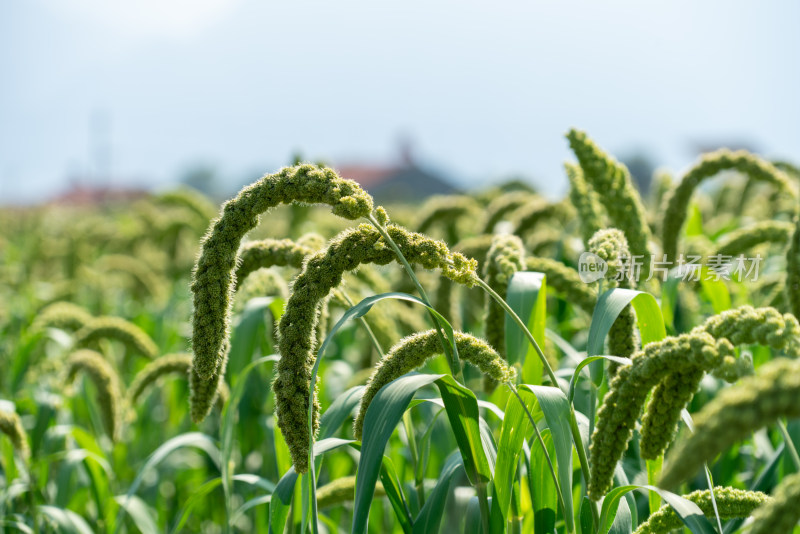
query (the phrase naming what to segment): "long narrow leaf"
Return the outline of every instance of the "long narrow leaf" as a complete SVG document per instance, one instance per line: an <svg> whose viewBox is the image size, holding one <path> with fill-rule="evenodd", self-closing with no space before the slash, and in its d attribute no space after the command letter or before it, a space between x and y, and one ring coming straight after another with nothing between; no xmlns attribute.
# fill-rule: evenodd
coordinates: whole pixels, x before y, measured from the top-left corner
<svg viewBox="0 0 800 534"><path fill-rule="evenodd" d="M438 532L450 483L452 478L463 465L462 458L458 453L453 453L446 460L439 477L437 483L419 514L415 520L413 526L413 534L424 534L434 532Z"/></svg>
<svg viewBox="0 0 800 534"><path fill-rule="evenodd" d="M559 388L533 385L522 385L520 389L529 391L534 394L545 416L548 426L551 430L555 446L558 469L558 473L564 506L565 519L567 523L569 532L574 532L574 512L572 490L572 459L573 455L572 440L572 434L570 426L570 405L566 396Z"/></svg>
<svg viewBox="0 0 800 534"><path fill-rule="evenodd" d="M514 311L527 325L529 330L540 347L545 347L546 303L546 277L543 273L522 271L513 274L508 284L506 296L506 301ZM521 329L507 313L505 319L505 337L507 358L510 364L520 363L522 367L522 378L525 383L542 384L543 364Z"/></svg>

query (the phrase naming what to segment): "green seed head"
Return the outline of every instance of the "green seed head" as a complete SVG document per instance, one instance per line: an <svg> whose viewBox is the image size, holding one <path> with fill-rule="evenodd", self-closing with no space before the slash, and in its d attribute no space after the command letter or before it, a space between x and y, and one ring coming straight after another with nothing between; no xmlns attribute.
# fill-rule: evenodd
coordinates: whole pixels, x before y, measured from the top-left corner
<svg viewBox="0 0 800 534"><path fill-rule="evenodd" d="M123 254L110 254L100 258L97 263L104 273L122 274L132 281L138 294L146 294L153 298L158 299L162 298L166 291L162 278L144 261L136 257Z"/></svg>
<svg viewBox="0 0 800 534"><path fill-rule="evenodd" d="M300 268L305 257L314 253L316 249L296 243L290 239L266 239L247 243L239 250L239 259L235 277L237 284L241 284L249 274L259 269L276 266Z"/></svg>
<svg viewBox="0 0 800 534"><path fill-rule="evenodd" d="M774 308L765 307L761 308L755 308L751 306L743 306L725 311L706 320L702 327L707 332L717 339L725 338L735 345L759 344L794 358L800 357L800 325L793 314L782 314Z"/></svg>
<svg viewBox="0 0 800 534"><path fill-rule="evenodd" d="M786 222L769 220L759 222L749 226L732 231L721 238L717 243L714 255L735 257L745 253L757 246L767 243L783 245L788 244L795 225Z"/></svg>
<svg viewBox="0 0 800 534"><path fill-rule="evenodd" d="M570 184L569 198L576 210L579 218L581 231L584 243L588 243L592 236L599 230L605 227L604 214L598 195L589 185L585 179L581 167L572 163L566 163L565 168Z"/></svg>
<svg viewBox="0 0 800 534"><path fill-rule="evenodd" d="M42 309L36 317L31 328L36 331L49 327L53 327L68 330L79 330L92 320L92 316L85 308L69 302L55 302Z"/></svg>
<svg viewBox="0 0 800 534"><path fill-rule="evenodd" d="M148 335L136 325L118 317L98 317L91 320L75 334L75 347L96 347L99 340L104 339L111 339L121 342L129 350L137 353L149 359L155 359L158 355L158 347Z"/></svg>
<svg viewBox="0 0 800 534"><path fill-rule="evenodd" d="M573 129L567 135L570 145L578 160L586 182L599 197L612 225L622 231L627 239L631 254L642 257L642 272L649 272L650 261L649 242L651 235L640 196L632 182L628 169L602 150L583 132Z"/></svg>
<svg viewBox="0 0 800 534"><path fill-rule="evenodd" d="M574 269L558 261L547 258L535 257L527 257L525 261L526 265L526 270L544 273L547 278L547 286L562 295L564 299L583 311L591 317L593 313L596 301L596 296L594 290L580 279L578 272Z"/></svg>
<svg viewBox="0 0 800 534"><path fill-rule="evenodd" d="M322 509L334 506L341 506L343 503L353 501L355 494L356 476L344 476L336 479L318 488L316 492L317 502L318 508ZM376 483L375 493L375 497L380 497L385 495L385 491L380 481Z"/></svg>
<svg viewBox="0 0 800 534"><path fill-rule="evenodd" d="M631 257L627 241L624 235L620 230L610 228L597 231L588 241L588 250L606 262L608 269L606 273L608 287L631 287L631 281L626 272L627 264ZM609 354L617 356L629 357L636 351L635 318L632 307L628 304L622 311L610 328L608 335ZM609 373L612 377L618 367L616 363L611 363L608 368Z"/></svg>
<svg viewBox="0 0 800 534"><path fill-rule="evenodd" d="M489 234L482 234L484 235L474 236L462 240L452 249L456 252L458 252L469 258L475 258L482 272L488 252L493 240L493 235Z"/></svg>
<svg viewBox="0 0 800 534"><path fill-rule="evenodd" d="M207 417L215 403L221 408L227 400L229 393L227 386L223 379L225 368L227 364L227 350L220 365L220 369L215 372L210 380L200 378L192 367L189 371L189 380L190 394L189 398L190 406L190 415L193 422L200 423Z"/></svg>
<svg viewBox="0 0 800 534"><path fill-rule="evenodd" d="M786 251L786 277L784 294L790 310L796 317L800 317L800 215L795 221L788 242L789 244Z"/></svg>
<svg viewBox="0 0 800 534"><path fill-rule="evenodd" d="M711 460L734 443L749 436L755 430L773 423L781 417L793 418L800 417L800 405L797 401L800 396L800 361L783 358L778 358L761 366L754 376L744 378L732 386L721 391L695 418L695 431L685 439L677 443L662 474L660 487L673 488L702 469L703 462Z"/></svg>
<svg viewBox="0 0 800 534"><path fill-rule="evenodd" d="M620 230L613 228L598 230L588 241L588 251L594 254L606 262L608 269L606 273L606 278L613 281L616 276L624 272L626 261L630 260L631 256L627 241L624 234Z"/></svg>
<svg viewBox="0 0 800 534"><path fill-rule="evenodd" d="M776 488L771 498L759 507L753 514L753 525L749 534L772 534L786 532L793 532L800 518L800 507L798 503L800 499L800 473L786 475Z"/></svg>
<svg viewBox="0 0 800 534"><path fill-rule="evenodd" d="M453 244L458 241L458 223L460 219L467 218L472 221L480 215L481 205L473 198L468 196L461 195L457 196L439 196L433 197L425 203L419 216L420 222L416 228L419 233L427 232L436 225L442 226L444 230L444 235L447 242Z"/></svg>
<svg viewBox="0 0 800 534"><path fill-rule="evenodd" d="M326 239L321 235L314 232L310 232L305 234L298 238L296 242L298 245L306 247L314 251L320 250L324 247L326 243Z"/></svg>
<svg viewBox="0 0 800 534"><path fill-rule="evenodd" d="M488 252L484 272L484 279L504 300L506 297L508 285L513 275L525 268L525 252L523 244L519 237L509 234L497 234L494 238ZM496 349L501 355L505 356L505 310L492 299L487 299L487 306L485 335L490 345Z"/></svg>
<svg viewBox="0 0 800 534"><path fill-rule="evenodd" d="M706 371L732 382L752 373L752 359L744 355L737 357L731 349L719 361L715 366L699 368L671 374L661 381L654 391L644 417L640 447L641 456L646 459L654 459L661 455L674 437L682 409L690 402ZM797 343L800 339L800 330L793 315L783 315L771 308L755 308L742 306L711 317L694 331L705 331L720 342L724 341L736 345L757 343L794 356L798 353Z"/></svg>
<svg viewBox="0 0 800 534"><path fill-rule="evenodd" d="M111 440L116 440L121 429L122 396L119 377L116 372L104 357L95 351L83 349L73 353L68 357L65 367L67 384L72 383L78 374L82 372L90 379L97 391L97 402L106 431Z"/></svg>
<svg viewBox="0 0 800 534"><path fill-rule="evenodd" d="M614 470L632 436L636 422L641 414L649 391L672 374L684 375L717 367L724 357L733 353L733 348L727 340L717 340L699 328L689 333L648 344L633 355L631 364L619 368L597 414L597 425L592 436L591 455L591 474L588 493L591 499L598 500L610 489ZM655 398L650 402L644 424L648 429L649 439L658 444L669 442L681 409L686 395L692 396L690 391L680 398L662 398L660 403ZM648 423L648 418L655 418L660 424Z"/></svg>
<svg viewBox="0 0 800 534"><path fill-rule="evenodd" d="M701 182L726 170L735 170L748 176L753 180L769 183L785 193L796 196L795 188L785 174L767 161L745 151L731 151L724 149L706 155L691 169L687 172L677 186L665 196L663 211L662 234L662 245L664 253L669 261L674 261L677 254L677 242L687 215L688 206L695 190Z"/></svg>
<svg viewBox="0 0 800 534"><path fill-rule="evenodd" d="M307 470L307 454L310 441L307 425L307 417L310 377L315 358L313 351L317 342L317 317L320 304L342 281L343 274L352 271L363 264L385 265L395 260L396 256L392 248L382 240L380 233L373 226L363 225L345 231L330 241L328 248L309 257L292 285L292 292L278 327L280 360L277 366L277 376L273 386L277 401L276 411L279 425L287 442L296 470L301 473ZM476 262L449 251L444 243L410 232L399 226L390 225L386 229L409 263L428 269L440 269L445 277L455 282L472 286L476 279ZM311 410L316 432L319 407L315 405Z"/></svg>
<svg viewBox="0 0 800 534"><path fill-rule="evenodd" d="M503 194L493 199L485 209L485 219L481 226L482 227L481 234L492 234L497 224L507 218L510 214L523 206L534 202L539 197L524 192L515 191Z"/></svg>
<svg viewBox="0 0 800 534"><path fill-rule="evenodd" d="M420 367L430 358L441 353L442 348L435 329L405 337L393 347L378 364L368 382L362 398L358 414L354 422L354 433L357 439L361 439L364 420L369 405L382 387L403 375ZM470 363L497 382L505 383L515 379L516 373L488 343L471 335L456 331L455 338L459 358Z"/></svg>
<svg viewBox="0 0 800 534"><path fill-rule="evenodd" d="M154 386L158 379L166 375L177 374L187 376L191 366L191 354L185 353L180 353L176 354L169 354L158 358L147 365L140 371L136 375L128 390L129 405L133 406L137 404L140 397L149 389Z"/></svg>
<svg viewBox="0 0 800 534"><path fill-rule="evenodd" d="M698 505L704 515L710 518L715 517L714 502L716 502L717 510L720 520L726 520L738 518L746 518L757 508L771 499L766 494L759 492L742 490L729 487L714 487L714 501L712 502L710 490L698 490L682 497ZM650 515L646 521L639 525L634 534L665 534L681 528L683 524L679 517L670 506L666 504ZM773 533L789 531L777 529L766 531Z"/></svg>
<svg viewBox="0 0 800 534"><path fill-rule="evenodd" d="M197 190L187 187L181 187L181 188L166 192L158 196L158 201L165 205L182 207L193 213L196 217L207 225L209 221L215 217L216 213L216 209L214 205L207 197Z"/></svg>
<svg viewBox="0 0 800 534"><path fill-rule="evenodd" d="M201 244L201 250L193 274L192 289L194 306L192 344L194 356L194 372L200 379L211 380L220 368L226 351L229 333L232 293L236 283L235 272L238 252L242 238L259 223L259 215L276 206L295 202L330 205L335 215L352 220L370 215L373 207L372 198L353 181L341 179L332 169L308 164L287 167L272 175L267 175L244 189L233 199L225 203L219 216L212 224Z"/></svg>
<svg viewBox="0 0 800 534"><path fill-rule="evenodd" d="M22 425L20 418L15 412L0 410L0 432L7 435L14 448L22 459L26 461L30 458L30 450L28 444L27 436Z"/></svg>
<svg viewBox="0 0 800 534"><path fill-rule="evenodd" d="M565 202L550 203L543 199L539 198L535 198L534 200L520 207L512 213L513 225L512 233L523 238L530 236L540 223L553 219L560 223L564 220L571 211L571 207Z"/></svg>

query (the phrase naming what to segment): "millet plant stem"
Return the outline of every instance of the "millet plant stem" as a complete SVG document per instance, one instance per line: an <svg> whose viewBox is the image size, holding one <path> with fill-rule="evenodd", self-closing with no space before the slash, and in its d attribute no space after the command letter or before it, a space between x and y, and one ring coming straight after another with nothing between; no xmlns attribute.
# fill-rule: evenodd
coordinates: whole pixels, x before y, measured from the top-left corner
<svg viewBox="0 0 800 534"><path fill-rule="evenodd" d="M370 214L366 218L377 230L394 251L397 257L412 280L426 306L433 307L424 289L415 274L413 269L410 265L397 245L379 221L375 218L374 214ZM442 332L442 327L436 317L429 310L429 314L437 330L437 335L447 358L452 374L457 381L464 383L463 376L455 345L451 346L446 340Z"/></svg>
<svg viewBox="0 0 800 534"><path fill-rule="evenodd" d="M378 354L379 358L383 358L384 352L372 330L369 326L365 318L362 316L357 319L365 330L371 342L376 350ZM342 297L351 308L356 305L344 291L340 291Z"/></svg>
<svg viewBox="0 0 800 534"><path fill-rule="evenodd" d="M420 465L421 460L417 452L416 441L415 434L411 418L411 411L406 411L403 415L403 421L404 427L408 441L408 445L410 453L412 468L415 474L415 483L417 496L420 510L425 503L424 482L424 477L418 477L417 474L421 472Z"/></svg>
<svg viewBox="0 0 800 534"><path fill-rule="evenodd" d="M558 383L554 373L542 350L525 324L509 305L484 281L477 277L476 283L488 293L509 315L524 333L526 337L536 351L551 382L553 387L558 387ZM573 439L577 450L582 473L584 480L584 487L588 489L589 473L589 466L587 456L577 423L573 405L570 402L570 426ZM592 501L591 510L595 525L599 528L599 520L600 516L598 506L596 501ZM521 403L521 397L517 396Z"/></svg>

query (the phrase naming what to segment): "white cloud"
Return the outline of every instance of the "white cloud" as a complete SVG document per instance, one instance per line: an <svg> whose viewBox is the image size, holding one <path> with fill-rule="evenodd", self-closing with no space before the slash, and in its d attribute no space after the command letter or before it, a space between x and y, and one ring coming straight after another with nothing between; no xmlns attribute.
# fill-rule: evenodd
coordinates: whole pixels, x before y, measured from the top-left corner
<svg viewBox="0 0 800 534"><path fill-rule="evenodd" d="M65 2L46 2L42 4L73 18L101 26L108 30L125 33L134 36L150 36L184 38L191 37L201 32L232 11L238 6L240 0L143 0L127 1L105 0L72 0Z"/></svg>

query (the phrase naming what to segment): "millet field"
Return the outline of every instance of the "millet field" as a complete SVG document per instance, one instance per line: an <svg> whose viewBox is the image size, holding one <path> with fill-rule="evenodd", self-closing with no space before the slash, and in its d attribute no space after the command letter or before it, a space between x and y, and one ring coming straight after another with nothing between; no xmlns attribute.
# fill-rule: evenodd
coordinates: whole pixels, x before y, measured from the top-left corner
<svg viewBox="0 0 800 534"><path fill-rule="evenodd" d="M521 182L430 199L423 205L378 205L368 191L324 165L301 162L265 175L219 206L192 189L178 189L135 200L89 207L48 206L0 209L0 531L30 533L433 533L638 534L667 532L776 534L800 531L800 171L789 163L724 149L706 154L684 173L658 172L647 195L640 195L627 168L580 130L565 135L575 158L563 165L570 192L562 199L547 198Z"/></svg>

